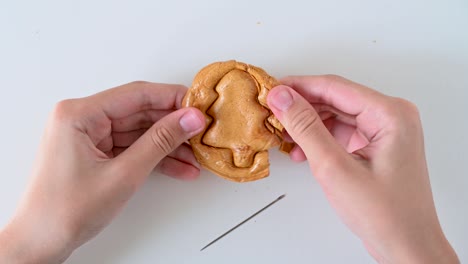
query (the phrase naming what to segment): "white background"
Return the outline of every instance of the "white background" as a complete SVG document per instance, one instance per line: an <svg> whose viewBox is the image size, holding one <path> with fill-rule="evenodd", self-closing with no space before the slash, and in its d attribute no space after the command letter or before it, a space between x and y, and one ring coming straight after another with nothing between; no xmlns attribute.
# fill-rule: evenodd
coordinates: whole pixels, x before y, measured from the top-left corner
<svg viewBox="0 0 468 264"><path fill-rule="evenodd" d="M442 226L463 262L468 262L468 157L468 4L467 0L315 1L207 1L108 1L72 0L12 1L1 0L0 5L0 51L1 127L0 226L7 223L25 187L46 118L54 103L64 98L81 97L134 80L189 84L199 68L214 61L235 59L263 67L271 74L278 77L286 75L335 73L377 89L385 93L410 99L420 107L425 132L426 148L434 196ZM225 181L205 171L197 182L182 182L160 175L153 175L126 208L104 232L75 252L68 263L373 263L358 239L346 229L329 206L306 164L294 164L281 154L273 152L270 178L253 183L239 184ZM232 226L283 193L288 193L286 198L202 253L201 247Z"/></svg>

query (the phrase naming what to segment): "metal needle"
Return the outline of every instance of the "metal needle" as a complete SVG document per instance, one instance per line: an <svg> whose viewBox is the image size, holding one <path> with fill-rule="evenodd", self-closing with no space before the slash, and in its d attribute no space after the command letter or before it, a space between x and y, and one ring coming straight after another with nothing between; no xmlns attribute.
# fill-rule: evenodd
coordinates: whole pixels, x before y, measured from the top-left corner
<svg viewBox="0 0 468 264"><path fill-rule="evenodd" d="M253 218L259 214L266 209L285 197L286 195L287 194L283 194L273 201L252 215L235 226L218 237L201 249L200 251L202 251L222 238L234 230Z"/></svg>

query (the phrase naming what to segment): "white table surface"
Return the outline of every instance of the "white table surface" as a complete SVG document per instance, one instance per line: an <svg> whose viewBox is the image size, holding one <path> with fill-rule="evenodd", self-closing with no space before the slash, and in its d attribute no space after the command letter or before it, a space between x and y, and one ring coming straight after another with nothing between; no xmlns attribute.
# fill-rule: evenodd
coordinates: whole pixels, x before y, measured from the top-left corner
<svg viewBox="0 0 468 264"><path fill-rule="evenodd" d="M12 214L25 186L48 113L56 102L64 98L81 97L134 80L189 84L200 67L215 61L235 59L261 66L274 76L333 73L341 75L389 94L410 99L419 106L425 131L426 149L435 201L442 226L463 262L468 262L468 135L468 4L467 0L315 1L233 1L108 1L72 0L12 1L1 0L0 5L0 78L2 122L0 132L1 144L0 225L4 225ZM205 171L197 182L182 182L160 175L153 175L126 208L104 232L75 252L66 263L373 263L358 239L340 222L305 164L295 164L274 151L271 156L271 177L254 183L239 184L223 180ZM205 251L199 252L202 246L241 220L285 192L286 198Z"/></svg>

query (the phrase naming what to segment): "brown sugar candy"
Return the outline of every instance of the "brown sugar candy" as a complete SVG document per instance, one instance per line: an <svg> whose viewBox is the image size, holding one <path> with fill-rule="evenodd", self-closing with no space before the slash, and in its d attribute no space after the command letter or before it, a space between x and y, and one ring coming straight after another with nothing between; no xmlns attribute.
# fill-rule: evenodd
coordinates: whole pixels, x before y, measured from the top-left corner
<svg viewBox="0 0 468 264"><path fill-rule="evenodd" d="M282 135L283 127L276 118L268 107L266 100L268 92L280 83L262 69L254 66L232 60L224 62L217 62L209 65L202 69L196 76L191 87L185 96L182 103L184 107L197 107L206 117L206 127L204 131L189 140L197 160L206 168L220 176L233 181L242 182L257 180L269 175L268 149L275 146L281 146L282 151L289 152L292 146L289 142L283 144Z"/></svg>

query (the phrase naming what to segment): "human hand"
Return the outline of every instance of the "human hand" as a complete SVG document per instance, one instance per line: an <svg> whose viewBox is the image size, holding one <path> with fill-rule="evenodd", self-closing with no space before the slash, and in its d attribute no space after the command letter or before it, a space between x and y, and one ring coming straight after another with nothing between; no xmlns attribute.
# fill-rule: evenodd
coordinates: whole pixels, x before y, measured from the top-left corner
<svg viewBox="0 0 468 264"><path fill-rule="evenodd" d="M123 207L155 167L159 172L183 179L193 179L199 175L199 166L189 146L184 142L201 131L204 126L204 118L199 110L192 108L178 109L187 89L182 86L139 82L135 82L84 98L68 100L58 103L50 117L43 137L29 186L13 219L0 234L0 263L60 263L68 257L73 250L99 233Z"/></svg>
<svg viewBox="0 0 468 264"><path fill-rule="evenodd" d="M290 136L297 144L290 154L293 160L300 161L307 159L313 174L324 191L329 201L345 224L361 239L371 255L380 263L459 263L457 256L446 239L440 226L433 201L426 163L422 128L417 108L411 103L402 99L391 97L337 76L311 76L307 77L289 77L282 80L282 85L271 90L268 97L268 103L273 112L284 126Z"/></svg>

